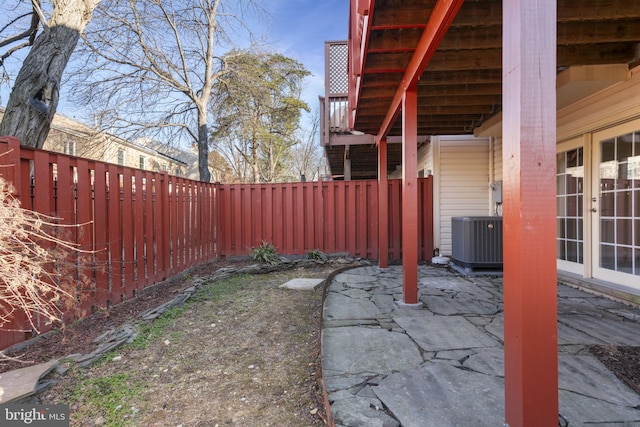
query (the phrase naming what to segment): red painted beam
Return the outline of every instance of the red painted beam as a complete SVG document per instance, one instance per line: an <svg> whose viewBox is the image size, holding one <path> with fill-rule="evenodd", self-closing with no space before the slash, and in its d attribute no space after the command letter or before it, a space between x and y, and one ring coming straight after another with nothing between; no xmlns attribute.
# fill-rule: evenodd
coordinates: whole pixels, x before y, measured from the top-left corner
<svg viewBox="0 0 640 427"><path fill-rule="evenodd" d="M349 83L348 103L349 109L349 120L348 124L351 129L354 125L354 112L358 102L362 87L362 79L361 78L369 46L371 18L373 16L375 5L375 0L351 0L350 8L349 27L349 41L348 45L349 53L348 75Z"/></svg>
<svg viewBox="0 0 640 427"><path fill-rule="evenodd" d="M389 110L378 132L377 141L386 136L393 125L399 113L404 94L408 89L414 87L425 69L465 0L438 0L432 12L428 22L417 46L414 54L406 70L401 83L397 90Z"/></svg>
<svg viewBox="0 0 640 427"><path fill-rule="evenodd" d="M505 397L505 414L507 424L512 427L530 427L558 425L557 289L555 217L556 116L556 0L503 0L503 123L504 305Z"/></svg>
<svg viewBox="0 0 640 427"><path fill-rule="evenodd" d="M403 271L403 291L404 305L418 305L418 275L417 271L418 263L418 190L417 167L417 90L415 86L404 93L402 106L403 118L402 131L403 135L402 152L402 247Z"/></svg>
<svg viewBox="0 0 640 427"><path fill-rule="evenodd" d="M381 140L378 146L378 190L379 228L378 232L379 244L379 264L380 268L388 268L389 240L389 226L388 222L389 216L389 208L388 204L389 197L388 193L387 148L387 138Z"/></svg>
<svg viewBox="0 0 640 427"><path fill-rule="evenodd" d="M373 26L371 27L371 31L393 30L410 29L425 29L427 25L425 24L407 24L403 25L383 25Z"/></svg>

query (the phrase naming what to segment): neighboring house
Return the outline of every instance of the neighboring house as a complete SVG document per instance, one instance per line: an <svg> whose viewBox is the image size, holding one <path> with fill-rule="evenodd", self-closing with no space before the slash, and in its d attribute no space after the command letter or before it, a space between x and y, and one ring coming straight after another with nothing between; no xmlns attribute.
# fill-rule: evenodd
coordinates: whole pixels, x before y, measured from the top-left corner
<svg viewBox="0 0 640 427"><path fill-rule="evenodd" d="M579 18L589 22L599 21L602 29L618 25L620 40L616 45L615 34L601 36L608 39L601 45L592 37L588 50L564 35L563 47L558 41L557 108L557 264L561 277L616 295L618 291L640 296L640 68L635 47L640 40L640 33L631 29L640 27L640 17L637 11L617 21L617 16L588 9ZM472 40L474 29L465 26L464 18L473 14L474 2L462 7L463 18L458 28L455 20L450 31L456 38L443 40L444 52L433 54L434 71L427 67L418 87L418 176L434 175L434 247L449 257L452 249L451 218L457 216L489 216L502 214L502 115L500 103L500 66L491 64L501 58L487 48L483 52L491 57L475 60L472 71L466 72L465 59L457 55L455 39ZM321 105L323 123L321 141L333 179L377 178L377 147L373 132L384 118L383 106L392 96L388 81L396 82L404 66L401 43L411 43L401 37L387 46L383 40L384 28L408 27L412 16L401 14L403 22L385 23L394 16L383 7L376 10L375 47L370 45L366 65L357 80L349 81L347 73L347 42L326 42L327 87ZM402 178L402 147L398 119L387 137L387 169L389 178ZM358 108L351 106L354 131L347 122L347 99L355 87ZM561 15L573 14L559 2L559 34L565 34ZM483 31L501 24L499 18L485 21ZM428 78L438 81L429 87ZM619 2L622 11L628 2ZM456 87L455 77L462 79Z"/></svg>
<svg viewBox="0 0 640 427"><path fill-rule="evenodd" d="M166 171L172 175L181 176L193 179L198 179L197 166L197 157L190 153L153 141L143 140L132 142L92 128L60 114L56 114L53 120L49 134L42 149L100 161L152 171ZM0 120L4 112L4 108L0 106Z"/></svg>

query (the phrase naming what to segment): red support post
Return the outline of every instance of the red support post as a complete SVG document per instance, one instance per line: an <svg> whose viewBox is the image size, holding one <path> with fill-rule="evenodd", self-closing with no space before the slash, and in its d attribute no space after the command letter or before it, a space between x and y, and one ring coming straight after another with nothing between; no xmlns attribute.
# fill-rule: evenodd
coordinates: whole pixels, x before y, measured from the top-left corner
<svg viewBox="0 0 640 427"><path fill-rule="evenodd" d="M505 415L507 424L512 427L552 426L558 424L557 284L555 234L556 96L556 0L503 0L503 105L504 281Z"/></svg>
<svg viewBox="0 0 640 427"><path fill-rule="evenodd" d="M388 220L389 216L388 205L388 182L387 159L387 138L382 138L378 144L378 190L379 228L378 232L379 244L379 268L388 268L389 240L389 229Z"/></svg>
<svg viewBox="0 0 640 427"><path fill-rule="evenodd" d="M402 194L402 247L403 269L403 289L404 305L411 306L420 306L418 299L418 277L417 273L418 255L418 192L417 169L417 87L413 86L405 92L402 102L402 181L403 185Z"/></svg>

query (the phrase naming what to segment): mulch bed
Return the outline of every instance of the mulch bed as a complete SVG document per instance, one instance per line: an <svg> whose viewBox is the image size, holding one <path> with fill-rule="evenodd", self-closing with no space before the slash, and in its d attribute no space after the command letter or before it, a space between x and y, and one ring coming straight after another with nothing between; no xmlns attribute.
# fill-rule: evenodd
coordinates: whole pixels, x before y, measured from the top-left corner
<svg viewBox="0 0 640 427"><path fill-rule="evenodd" d="M640 394L640 347L632 347L600 346L594 345L589 347L589 351L595 356L612 372L623 382L636 392Z"/></svg>

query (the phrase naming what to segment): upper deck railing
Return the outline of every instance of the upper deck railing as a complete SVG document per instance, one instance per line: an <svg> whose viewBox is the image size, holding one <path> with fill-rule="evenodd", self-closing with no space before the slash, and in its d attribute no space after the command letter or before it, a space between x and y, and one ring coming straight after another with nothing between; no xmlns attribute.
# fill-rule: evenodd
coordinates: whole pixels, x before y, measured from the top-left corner
<svg viewBox="0 0 640 427"><path fill-rule="evenodd" d="M349 59L348 52L348 45L347 41L334 41L325 43L325 97L321 99L321 120L323 125L322 136L322 141L323 145L328 145L330 133L343 133L348 132L349 128L348 119L348 90L349 86L348 63Z"/></svg>

